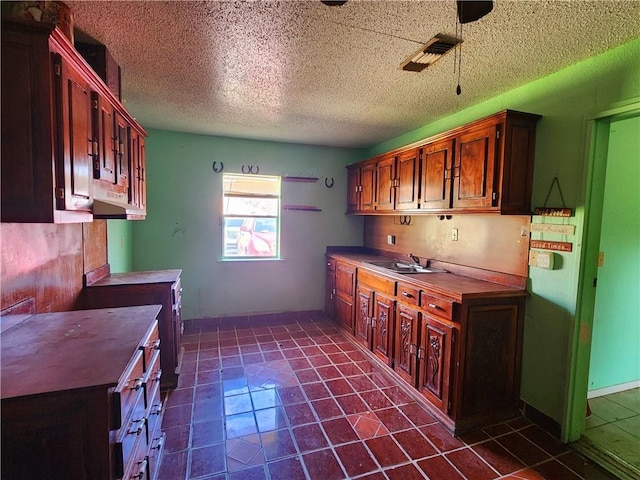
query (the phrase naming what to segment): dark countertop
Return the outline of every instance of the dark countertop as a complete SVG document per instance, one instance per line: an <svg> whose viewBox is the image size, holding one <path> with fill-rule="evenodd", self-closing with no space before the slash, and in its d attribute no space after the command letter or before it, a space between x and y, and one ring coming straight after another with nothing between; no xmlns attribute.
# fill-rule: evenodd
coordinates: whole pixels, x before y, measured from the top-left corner
<svg viewBox="0 0 640 480"><path fill-rule="evenodd" d="M160 310L160 305L141 306L51 313L33 315L3 332L1 348L1 398L6 399L49 392L104 386L116 386L123 372L143 339L151 329Z"/></svg>
<svg viewBox="0 0 640 480"><path fill-rule="evenodd" d="M116 273L110 274L86 286L89 288L101 286L128 285L162 283L173 283L178 280L182 272L182 269L169 269L167 270L143 271L123 273Z"/></svg>
<svg viewBox="0 0 640 480"><path fill-rule="evenodd" d="M494 298L498 296L528 296L526 289L501 284L452 273L420 273L402 274L383 267L372 265L366 262L371 262L388 260L391 258L378 254L364 251L360 253L354 249L347 249L343 251L339 249L331 249L326 252L328 256L348 261L358 268L363 268L392 278L398 281L411 284L434 293L446 296L458 302L472 298L479 298L489 295Z"/></svg>

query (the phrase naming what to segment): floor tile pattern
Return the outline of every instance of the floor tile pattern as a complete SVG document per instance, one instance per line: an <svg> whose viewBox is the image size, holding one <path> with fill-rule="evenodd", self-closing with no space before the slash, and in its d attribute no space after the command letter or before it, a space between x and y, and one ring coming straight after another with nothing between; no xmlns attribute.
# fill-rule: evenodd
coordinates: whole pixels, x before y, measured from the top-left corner
<svg viewBox="0 0 640 480"><path fill-rule="evenodd" d="M190 326L183 337L185 352L178 388L168 393L163 426L167 437L159 474L160 480L338 480L343 479L376 480L489 480L493 479L550 480L608 480L613 478L524 418L518 419L454 438L425 410L416 395L383 367L372 361L331 322L318 313L307 313L218 320Z"/></svg>

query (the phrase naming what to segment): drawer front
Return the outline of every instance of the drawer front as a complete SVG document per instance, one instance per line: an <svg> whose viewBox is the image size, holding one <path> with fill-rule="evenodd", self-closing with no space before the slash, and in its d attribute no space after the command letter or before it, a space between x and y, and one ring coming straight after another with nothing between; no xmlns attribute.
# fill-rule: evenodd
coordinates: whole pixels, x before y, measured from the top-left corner
<svg viewBox="0 0 640 480"><path fill-rule="evenodd" d="M453 301L434 296L424 292L421 292L420 297L420 304L423 309L430 314L445 318L451 320L453 316Z"/></svg>
<svg viewBox="0 0 640 480"><path fill-rule="evenodd" d="M120 429L126 422L140 397L143 410L144 408L144 400L143 396L145 375L144 370L143 351L139 350L134 356L127 369L123 374L118 385L113 393L113 413L112 430Z"/></svg>
<svg viewBox="0 0 640 480"><path fill-rule="evenodd" d="M359 269L357 278L358 284L365 284L373 288L377 292L385 293L389 295L395 295L396 291L396 281L392 279L367 271L363 269Z"/></svg>
<svg viewBox="0 0 640 480"><path fill-rule="evenodd" d="M136 443L135 448L131 457L131 460L123 476L123 480L148 480L148 461L146 444L146 440L140 438L140 441Z"/></svg>
<svg viewBox="0 0 640 480"><path fill-rule="evenodd" d="M172 286L172 304L175 305L180 302L181 298L182 289L181 285L181 281L179 278Z"/></svg>
<svg viewBox="0 0 640 480"><path fill-rule="evenodd" d="M420 289L412 285L401 282L397 282L397 293L396 295L398 300L408 305L416 306L420 306Z"/></svg>
<svg viewBox="0 0 640 480"><path fill-rule="evenodd" d="M160 355L157 351L152 359L152 363L150 367L150 370L145 373L145 407L148 411L152 401L160 387L162 371L160 367Z"/></svg>
<svg viewBox="0 0 640 480"><path fill-rule="evenodd" d="M152 440L148 454L148 470L149 480L156 480L158 473L160 465L160 459L161 459L165 441L165 435L162 431L158 431L155 436Z"/></svg>
<svg viewBox="0 0 640 480"><path fill-rule="evenodd" d="M150 399L150 400L146 415L147 419L147 443L151 444L155 436L158 435L161 428L161 422L163 415L163 405L160 394L160 390L156 389L155 393Z"/></svg>
<svg viewBox="0 0 640 480"><path fill-rule="evenodd" d="M139 395L138 400L134 405L132 409L131 415L124 427L118 431L114 448L114 470L116 474L121 474L132 469L131 464L137 460L139 456L139 451L142 450L142 459L146 454L147 440L146 419L143 395Z"/></svg>
<svg viewBox="0 0 640 480"><path fill-rule="evenodd" d="M334 271L336 267L336 260L333 258L327 258L327 270Z"/></svg>
<svg viewBox="0 0 640 480"><path fill-rule="evenodd" d="M143 364L145 372L149 371L153 355L160 350L160 341L159 337L158 324L156 320L153 329L148 337L144 340L142 344L143 354Z"/></svg>

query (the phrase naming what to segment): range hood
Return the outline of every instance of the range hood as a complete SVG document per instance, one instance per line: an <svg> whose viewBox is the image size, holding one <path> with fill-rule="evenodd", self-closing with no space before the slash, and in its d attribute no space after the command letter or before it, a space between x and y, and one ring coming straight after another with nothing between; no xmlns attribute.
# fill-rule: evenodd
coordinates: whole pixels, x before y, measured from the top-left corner
<svg viewBox="0 0 640 480"><path fill-rule="evenodd" d="M137 219L144 219L146 216L146 211L136 206L123 201L110 198L94 198L93 207L93 216L97 219L126 219L130 220Z"/></svg>

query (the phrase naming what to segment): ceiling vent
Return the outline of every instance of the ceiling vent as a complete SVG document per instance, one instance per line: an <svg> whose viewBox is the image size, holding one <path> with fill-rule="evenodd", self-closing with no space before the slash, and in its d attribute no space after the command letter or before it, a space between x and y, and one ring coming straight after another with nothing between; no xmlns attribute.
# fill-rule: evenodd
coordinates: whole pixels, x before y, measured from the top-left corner
<svg viewBox="0 0 640 480"><path fill-rule="evenodd" d="M449 36L442 34L438 34L430 40L400 64L399 69L407 71L420 72L434 63L451 50L458 44L463 41L455 37Z"/></svg>

